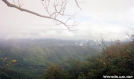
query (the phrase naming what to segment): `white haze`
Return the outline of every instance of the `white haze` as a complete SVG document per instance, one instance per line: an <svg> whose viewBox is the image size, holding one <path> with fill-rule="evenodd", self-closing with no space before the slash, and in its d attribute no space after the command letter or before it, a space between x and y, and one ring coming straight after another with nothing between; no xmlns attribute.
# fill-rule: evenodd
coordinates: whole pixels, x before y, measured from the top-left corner
<svg viewBox="0 0 134 79"><path fill-rule="evenodd" d="M52 20L39 17L25 12L22 12L16 9L8 7L8 6L1 1L0 2L0 38L3 39L30 39L47 38L66 39L71 39L75 40L80 39L85 39L96 40L100 39L101 36L100 35L106 40L116 40L118 39L123 40L128 38L127 33L131 35L132 34L134 34L134 0L85 0L85 2L80 4L82 10L77 9L77 12L79 12L73 20L76 21L80 22L80 24L78 26L74 27L71 29L73 31L69 31L66 27L62 25L58 26L55 26ZM43 14L44 11L39 0L19 0L25 5L22 7L27 8L33 10L31 11L36 11L42 14ZM75 4L72 2L70 2L74 0L68 0L70 1L69 5L70 5L67 10L67 13L73 13L74 8L70 10L70 8L75 7ZM60 18L64 20L66 19L62 18ZM82 1L84 0L79 0Z"/></svg>

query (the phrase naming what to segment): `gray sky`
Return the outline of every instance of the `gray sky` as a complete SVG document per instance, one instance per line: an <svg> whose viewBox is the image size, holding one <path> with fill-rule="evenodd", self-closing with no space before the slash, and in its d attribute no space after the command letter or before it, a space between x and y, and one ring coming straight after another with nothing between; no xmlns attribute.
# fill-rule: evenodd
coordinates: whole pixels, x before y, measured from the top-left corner
<svg viewBox="0 0 134 79"><path fill-rule="evenodd" d="M22 12L16 9L8 7L1 1L0 2L0 38L9 39L13 39L18 38L16 39L25 38L33 39L40 38L46 38L75 39L84 39L99 40L100 38L100 33L104 39L107 40L118 40L118 39L122 40L128 38L127 33L130 34L134 34L134 0L85 0L85 2L80 4L80 5L82 9L83 10L75 9L76 7L74 3L72 1L74 0L69 0L69 5L67 8L66 13L70 14L74 14L74 8L78 13L72 21L74 20L80 22L82 22L77 26L72 28L73 31L69 31L66 27L62 25L58 26L55 26L54 22L52 20L48 19L41 18L31 14L24 12ZM45 15L45 11L42 6L40 0L20 0L20 2L24 4L23 7L33 11L35 11L42 14L44 13ZM14 0L7 0L12 2ZM64 20L66 19L64 18L60 18ZM84 1L82 0L81 0L79 1Z"/></svg>

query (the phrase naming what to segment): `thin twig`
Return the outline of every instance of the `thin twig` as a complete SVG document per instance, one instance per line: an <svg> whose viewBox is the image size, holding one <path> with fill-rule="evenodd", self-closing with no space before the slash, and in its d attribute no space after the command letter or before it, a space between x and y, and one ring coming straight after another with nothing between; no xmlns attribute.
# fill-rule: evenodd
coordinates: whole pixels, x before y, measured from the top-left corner
<svg viewBox="0 0 134 79"><path fill-rule="evenodd" d="M43 1L42 4L43 5L45 10L48 12L49 16L46 16L33 11L23 8L22 7L22 6L19 1L19 0L18 1L18 5L20 6L15 5L15 2L13 2L14 4L11 3L6 0L2 0L7 6L15 8L21 11L23 11L37 16L45 18L51 19L55 21L56 21L57 24L62 24L68 28L70 30L69 26L75 26L75 22L76 23L75 21L72 25L68 25L67 22L69 20L71 19L69 17L69 19L68 18L66 22L63 22L63 21L56 18L57 17L58 17L59 14L65 16L65 12L64 14L66 8L67 2L67 0L62 0L62 2L60 5L59 2L56 0L55 7L56 8L58 6L62 7L60 9L60 11L57 11L57 9L55 9L55 12L51 13L48 11L48 8L50 3L48 0L48 2L45 0L46 1L44 6ZM55 16L53 16L54 14Z"/></svg>

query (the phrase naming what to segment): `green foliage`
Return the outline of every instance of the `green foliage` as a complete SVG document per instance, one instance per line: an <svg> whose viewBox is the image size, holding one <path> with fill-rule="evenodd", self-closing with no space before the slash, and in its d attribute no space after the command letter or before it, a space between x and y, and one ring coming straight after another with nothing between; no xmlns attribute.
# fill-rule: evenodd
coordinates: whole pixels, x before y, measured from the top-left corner
<svg viewBox="0 0 134 79"><path fill-rule="evenodd" d="M107 47L103 50L102 54L94 58L92 58L88 59L90 69L87 70L89 71L87 77L90 79L98 79L103 77L103 75L108 75L112 76L115 75L119 76L122 75L126 76L130 75L128 76L133 76L134 74L134 62L133 64L134 58L134 47L131 45L134 44L134 42L132 42L124 44L118 41L117 42L117 43L108 47Z"/></svg>
<svg viewBox="0 0 134 79"><path fill-rule="evenodd" d="M60 66L55 64L50 65L48 68L47 68L45 72L44 79L68 79L68 73L63 69L64 68Z"/></svg>
<svg viewBox="0 0 134 79"><path fill-rule="evenodd" d="M17 48L0 48L0 59L1 61L3 56L9 55L9 58L11 58L15 57L19 63L10 69L15 71L11 72L14 74L18 74L18 79L23 75L23 76L27 76L28 74L28 79L33 78L31 79L35 79L37 77L40 79L102 79L103 75L115 76L114 75L120 76L124 75L125 76L133 76L134 74L134 40L127 43L121 43L120 41L116 41L116 43L110 46L105 46L105 48L103 48L102 52L97 55L96 56L94 52L99 52L94 49L89 47L83 46L58 46L48 47L44 48L39 46L30 48L29 49ZM9 75L10 72L7 71L6 74L2 72L3 78L8 79L8 78L15 79L13 75ZM39 77L41 75L43 75L44 76ZM56 63L57 64L52 64L52 63ZM26 78L22 78L20 79L24 79ZM91 56L88 58L86 57ZM10 53L8 52L11 51ZM23 72L25 73L20 73ZM44 71L44 75L43 74Z"/></svg>
<svg viewBox="0 0 134 79"><path fill-rule="evenodd" d="M13 70L15 72L30 76L28 77L32 77L35 78L41 76L47 67L52 63L60 64L60 65L64 66L63 62L67 63L68 62L64 62L69 58L73 58L76 59L80 61L84 61L88 56L92 56L98 53L99 51L94 48L86 46L52 46L44 47L45 42L41 42L42 45L38 44L35 45L34 42L26 44L22 44L16 43L18 44L11 44L11 46L8 46L0 45L0 59L2 62L3 57L8 57L9 59L13 59L13 58L17 60L18 62L13 66L9 68L9 70ZM1 62L0 65L0 69L2 65L2 63ZM31 46L27 47L27 45L29 45ZM7 61L5 62L9 62L11 61ZM24 45L24 47L20 47L23 46ZM78 66L77 69L79 69ZM78 72L77 75L79 74ZM29 44L33 44L31 45Z"/></svg>
<svg viewBox="0 0 134 79"><path fill-rule="evenodd" d="M66 62L66 63L65 67L68 72L69 72L70 76L71 79L76 79L78 76L81 70L82 64L80 61L73 58L69 58Z"/></svg>
<svg viewBox="0 0 134 79"><path fill-rule="evenodd" d="M115 75L120 76L124 75L122 76L133 76L134 74L134 62L133 64L134 58L134 46L133 48L134 42L124 43L119 42L121 41L117 41L116 44L114 44L108 47L108 46L104 49L103 50L101 54L88 58L87 61L80 61L73 58L69 58L64 64L63 67L67 73L67 75L69 75L68 79L102 79L104 74L105 75L113 76ZM56 68L54 65L53 68L51 68L51 67L46 70L49 70L49 72L48 74L49 74L53 75L51 74L55 71L52 71L57 69ZM57 76L59 75L60 77L60 74L56 74ZM51 79L54 79L52 78L48 77ZM55 79L59 79L61 78L57 78ZM48 71L47 71L44 73L48 72ZM46 76L43 77L46 78ZM50 70L52 69L53 69L54 70Z"/></svg>
<svg viewBox="0 0 134 79"><path fill-rule="evenodd" d="M1 78L0 79L35 79L31 77L29 77L29 76L22 73L19 73L11 70L7 70L1 74Z"/></svg>
<svg viewBox="0 0 134 79"><path fill-rule="evenodd" d="M7 63L6 64L6 60L9 58L6 57L2 59L2 67L0 71L0 79L10 79L6 72L4 71L6 71L8 66L11 66L17 62L18 61L14 59Z"/></svg>

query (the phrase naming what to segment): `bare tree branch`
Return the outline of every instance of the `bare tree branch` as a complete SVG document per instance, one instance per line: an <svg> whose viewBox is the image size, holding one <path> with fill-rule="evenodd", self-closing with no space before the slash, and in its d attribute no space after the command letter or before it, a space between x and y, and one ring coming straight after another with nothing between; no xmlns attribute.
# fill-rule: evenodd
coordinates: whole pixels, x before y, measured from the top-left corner
<svg viewBox="0 0 134 79"><path fill-rule="evenodd" d="M73 24L69 25L68 22L70 20L76 15L76 13L73 15L67 15L65 14L65 10L67 5L67 0L54 0L53 3L54 1L53 5L54 11L52 12L49 11L49 7L51 6L49 6L51 2L51 0L42 0L44 1L41 0L41 2L48 15L43 15L33 11L23 8L22 9L22 5L19 0L18 1L18 6L16 5L14 0L13 0L13 4L9 2L6 0L2 0L7 6L15 8L21 11L23 11L37 16L45 18L54 20L57 26L58 25L63 24L65 26L70 30L70 29L72 26L76 26L78 23L77 22L73 22ZM65 22L61 20L60 20L56 18L60 15L60 16L68 16L69 17ZM79 7L81 9L79 5L77 0L75 0L77 7Z"/></svg>
<svg viewBox="0 0 134 79"><path fill-rule="evenodd" d="M79 2L76 0L75 1L75 2L78 8L80 8L80 10L82 10L79 5Z"/></svg>
<svg viewBox="0 0 134 79"><path fill-rule="evenodd" d="M16 9L30 13L36 15L40 17L49 18L50 18L50 17L42 15L40 15L40 14L26 9L22 8L10 3L6 0L2 0L6 5L7 3L7 6L16 8Z"/></svg>

